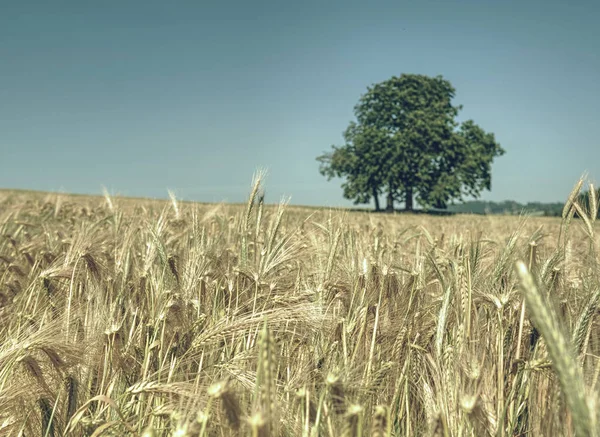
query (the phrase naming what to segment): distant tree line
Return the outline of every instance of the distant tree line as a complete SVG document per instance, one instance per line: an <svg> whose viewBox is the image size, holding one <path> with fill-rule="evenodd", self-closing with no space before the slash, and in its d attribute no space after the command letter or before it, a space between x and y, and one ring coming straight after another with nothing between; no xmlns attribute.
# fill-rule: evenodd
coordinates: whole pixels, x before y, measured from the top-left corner
<svg viewBox="0 0 600 437"><path fill-rule="evenodd" d="M564 202L543 203L539 202L520 203L515 201L508 200L500 202L473 200L462 203L448 206L448 211L456 213L487 214L503 214L514 215L525 214L557 217L562 215ZM589 211L591 207L589 191L584 191L578 197L579 204L583 207L585 211ZM600 202L596 200L597 213L600 215ZM596 199L600 199L600 189L596 189Z"/></svg>
<svg viewBox="0 0 600 437"><path fill-rule="evenodd" d="M546 216L561 216L564 204L559 202L553 203L530 202L525 204L508 200L500 202L474 200L458 204L448 206L448 210L455 213L478 214L490 214L513 215L518 215L523 213Z"/></svg>
<svg viewBox="0 0 600 437"><path fill-rule="evenodd" d="M578 200L580 204L584 209L584 211L589 212L591 209L591 202L592 200L590 194L590 190L586 190L579 195ZM600 188L595 189L595 202L597 210L596 211L597 217L600 210Z"/></svg>

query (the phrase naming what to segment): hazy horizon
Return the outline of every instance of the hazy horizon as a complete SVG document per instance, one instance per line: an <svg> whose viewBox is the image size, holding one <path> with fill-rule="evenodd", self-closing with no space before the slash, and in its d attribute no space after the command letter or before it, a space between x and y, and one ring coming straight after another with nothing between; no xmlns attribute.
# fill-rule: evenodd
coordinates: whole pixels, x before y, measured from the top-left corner
<svg viewBox="0 0 600 437"><path fill-rule="evenodd" d="M353 107L369 85L405 73L442 75L457 88L454 103L464 105L458 120L472 119L495 137L507 153L492 164L492 192L484 192L480 200L531 202L563 202L581 174L587 173L592 181L600 180L600 148L597 143L600 108L600 29L595 22L600 6L590 1L571 4L556 1L500 2L465 1L379 2L307 2L285 5L281 2L179 2L177 8L162 2L110 2L91 4L70 1L14 3L4 7L0 20L0 141L0 187L100 195L104 185L111 194L165 199L169 188L181 199L205 202L244 202L257 168L268 169L265 187L268 204L290 195L292 205L353 206L342 197L341 180L327 181L318 171L317 156L343 142L342 133L353 118Z"/></svg>

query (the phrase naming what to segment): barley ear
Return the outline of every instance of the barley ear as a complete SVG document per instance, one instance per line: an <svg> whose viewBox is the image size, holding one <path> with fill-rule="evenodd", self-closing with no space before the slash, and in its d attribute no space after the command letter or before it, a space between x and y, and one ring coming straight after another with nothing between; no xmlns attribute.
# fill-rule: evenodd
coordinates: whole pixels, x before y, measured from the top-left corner
<svg viewBox="0 0 600 437"><path fill-rule="evenodd" d="M451 286L447 286L442 303L438 316L438 320L436 329L435 348L438 357L442 357L444 338L446 331L446 325L450 307L452 296L453 291Z"/></svg>
<svg viewBox="0 0 600 437"><path fill-rule="evenodd" d="M55 432L54 415L55 411L49 399L41 396L38 400L38 404L40 409L42 428L42 436L55 437Z"/></svg>
<svg viewBox="0 0 600 437"><path fill-rule="evenodd" d="M65 389L67 393L66 410L65 419L65 423L68 423L71 418L74 414L77 408L78 400L78 380L73 376L69 374L64 381Z"/></svg>
<svg viewBox="0 0 600 437"><path fill-rule="evenodd" d="M593 317L600 302L600 288L595 292L594 292L586 304L580 316L577 321L573 334L572 341L575 347L575 351L578 355L582 353Z"/></svg>
<svg viewBox="0 0 600 437"><path fill-rule="evenodd" d="M275 355L273 338L268 326L266 317L259 338L259 350L257 380L258 398L258 411L262 413L262 417L266 422L267 429L275 428L277 423L276 408L275 365Z"/></svg>
<svg viewBox="0 0 600 437"><path fill-rule="evenodd" d="M240 419L242 412L239 402L228 381L221 381L208 388L209 396L217 399L221 399L222 407L229 425L236 431L240 428Z"/></svg>
<svg viewBox="0 0 600 437"><path fill-rule="evenodd" d="M344 385L338 376L333 374L329 374L326 379L326 383L329 389L329 395L332 408L333 412L338 415L343 415L346 411L346 405Z"/></svg>
<svg viewBox="0 0 600 437"><path fill-rule="evenodd" d="M250 220L256 198L260 188L262 180L264 179L266 171L260 170L255 173L253 178L253 182L251 191L243 218L241 233L242 233L241 244L241 264L243 268L246 264L248 259L248 243L247 241L250 223Z"/></svg>
<svg viewBox="0 0 600 437"><path fill-rule="evenodd" d="M594 232L593 228L592 223L588 217L584 209L579 203L580 202L576 201L573 204L574 209L577 213L579 217L583 220L589 237L592 239L594 238Z"/></svg>
<svg viewBox="0 0 600 437"><path fill-rule="evenodd" d="M589 198L589 213L591 222L594 223L597 217L598 211L598 196L600 193L596 191L594 186L591 182L589 185L589 190L588 194Z"/></svg>
<svg viewBox="0 0 600 437"><path fill-rule="evenodd" d="M263 415L259 412L250 417L248 420L251 430L251 437L269 437L272 435L270 432L266 422L264 419Z"/></svg>
<svg viewBox="0 0 600 437"><path fill-rule="evenodd" d="M180 218L180 211L174 191L168 190L168 194L171 201L172 206L175 213L176 219L179 220Z"/></svg>
<svg viewBox="0 0 600 437"><path fill-rule="evenodd" d="M586 394L582 370L574 356L573 346L564 334L556 316L544 300L525 264L519 261L517 265L517 271L520 278L521 286L532 321L544 339L554 368L565 396L568 407L572 415L577 436L592 436L597 435L592 428L592 419Z"/></svg>
<svg viewBox="0 0 600 437"><path fill-rule="evenodd" d="M389 426L390 423L389 418L389 409L385 406L380 405L375 408L375 412L373 416L370 437L387 437L390 435Z"/></svg>
<svg viewBox="0 0 600 437"><path fill-rule="evenodd" d="M103 187L102 192L103 190L103 195L108 206L110 211L113 212L114 212L114 206L112 200L106 187Z"/></svg>
<svg viewBox="0 0 600 437"><path fill-rule="evenodd" d="M342 435L345 437L361 437L362 433L362 417L363 409L360 405L354 404L348 408L346 415L346 421L344 430Z"/></svg>
<svg viewBox="0 0 600 437"><path fill-rule="evenodd" d="M564 220L567 216L573 205L574 200L575 200L579 193L583 184L583 177L581 177L572 190L564 206L562 213L562 217Z"/></svg>

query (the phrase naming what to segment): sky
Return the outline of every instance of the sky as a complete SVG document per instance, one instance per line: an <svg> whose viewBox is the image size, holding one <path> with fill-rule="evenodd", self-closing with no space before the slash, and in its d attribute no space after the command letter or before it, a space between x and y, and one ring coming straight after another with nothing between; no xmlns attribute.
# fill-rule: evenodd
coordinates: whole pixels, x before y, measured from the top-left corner
<svg viewBox="0 0 600 437"><path fill-rule="evenodd" d="M97 194L105 187L111 194L163 198L170 189L181 199L209 202L240 202L246 199L255 170L266 168L266 202L276 202L286 195L297 205L348 206L352 203L342 198L341 180L328 181L320 175L315 157L343 143L342 133L354 116L353 108L368 86L405 73L441 75L456 87L454 103L464 105L459 120L471 119L491 133L507 152L492 165L492 190L481 195L484 200L564 201L580 175L587 173L591 181L600 181L600 31L600 1L477 0L413 1L154 1L33 1L3 2L0 15L0 187Z"/></svg>

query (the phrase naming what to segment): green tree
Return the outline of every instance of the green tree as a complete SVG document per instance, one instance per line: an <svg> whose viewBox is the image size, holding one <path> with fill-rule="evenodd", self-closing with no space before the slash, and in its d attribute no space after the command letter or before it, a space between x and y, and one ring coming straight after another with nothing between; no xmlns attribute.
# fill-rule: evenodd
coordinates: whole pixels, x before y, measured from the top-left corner
<svg viewBox="0 0 600 437"><path fill-rule="evenodd" d="M494 157L501 156L504 152L491 133L487 133L470 120L459 125L455 120L461 107L451 105L456 91L449 82L440 76L433 78L422 75L403 74L368 88L354 109L356 121L352 121L344 133L345 145L332 147L332 151L319 156L320 172L329 178L336 177L346 178L343 184L344 196L357 204L369 202L372 197L378 210L380 193L386 195L386 210L393 210L395 201L404 202L406 210L412 210L414 198L425 207L446 208L449 200L462 200L464 196L478 197L483 189L491 189L491 164Z"/></svg>
<svg viewBox="0 0 600 437"><path fill-rule="evenodd" d="M353 200L355 204L362 204L369 203L371 198L375 199L375 210L380 211L379 196L385 183L384 176L387 170L386 165L393 161L383 159L390 148L389 140L376 129L351 122L343 135L347 145L343 147L332 146L333 151L320 156L316 159L321 163L320 169L321 173L330 179L334 177L347 178L342 184L344 198Z"/></svg>

